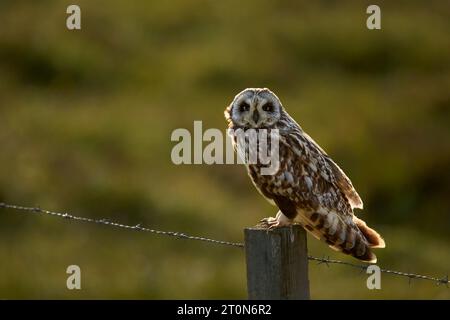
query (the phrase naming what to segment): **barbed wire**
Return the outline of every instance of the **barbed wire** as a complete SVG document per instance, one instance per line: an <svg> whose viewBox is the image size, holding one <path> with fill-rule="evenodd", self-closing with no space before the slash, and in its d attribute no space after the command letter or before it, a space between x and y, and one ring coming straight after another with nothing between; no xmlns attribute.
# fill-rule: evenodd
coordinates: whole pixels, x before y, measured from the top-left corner
<svg viewBox="0 0 450 320"><path fill-rule="evenodd" d="M438 285L445 284L448 289L450 281L448 275L442 278L428 276L412 273L398 271L380 268L380 272L404 277L408 278L410 283L412 279L428 280L434 282ZM310 261L317 261L319 265L322 264L329 266L329 264L335 264L344 265L359 269L362 271L366 271L370 265L361 265L343 261L331 259L328 257L320 258L311 256L307 256Z"/></svg>
<svg viewBox="0 0 450 320"><path fill-rule="evenodd" d="M55 217L82 222L99 224L119 228L136 231L139 231L181 239L206 242L212 244L243 248L245 247L243 243L220 240L205 237L189 235L183 232L165 231L152 229L144 227L140 224L134 225L129 225L108 220L109 219L97 219L77 216L67 213L46 210L39 207L30 207L18 205L8 204L0 202L0 209L10 209L22 212L37 214L44 214ZM447 275L441 278L423 275L380 268L380 272L384 273L408 278L410 283L412 279L426 280L434 282L438 285L444 284L448 288L450 283L449 276ZM339 260L331 259L327 257L320 258L308 255L308 261L316 261L319 265L324 264L328 266L332 264L349 266L358 269L362 271L366 271L370 265L364 265L356 264Z"/></svg>
<svg viewBox="0 0 450 320"><path fill-rule="evenodd" d="M223 245L238 247L244 247L243 243L237 243L226 241L212 239L204 237L188 235L182 232L166 231L156 230L144 227L140 224L134 225L128 225L108 220L109 219L98 219L76 216L68 213L56 212L42 209L39 207L29 207L4 203L0 203L0 208L11 209L29 213L44 214L56 217L88 223L92 223L115 227L130 230L146 232L161 235L184 239L207 242Z"/></svg>

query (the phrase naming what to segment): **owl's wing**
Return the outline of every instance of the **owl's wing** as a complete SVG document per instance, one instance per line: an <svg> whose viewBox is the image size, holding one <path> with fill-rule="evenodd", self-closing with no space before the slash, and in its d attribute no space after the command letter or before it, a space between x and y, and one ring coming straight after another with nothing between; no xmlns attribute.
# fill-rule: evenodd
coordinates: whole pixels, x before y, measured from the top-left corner
<svg viewBox="0 0 450 320"><path fill-rule="evenodd" d="M363 203L359 195L353 186L349 178L345 174L342 170L329 156L325 154L324 157L330 166L333 173L334 181L345 195L349 202L353 209L354 208L363 209Z"/></svg>
<svg viewBox="0 0 450 320"><path fill-rule="evenodd" d="M333 188L337 189L338 193L342 193L352 208L363 209L363 203L361 198L353 186L351 181L343 171L310 136L301 130L294 130L286 137L288 141L286 142L293 146L299 161L307 164L311 163L309 174L318 179L322 179Z"/></svg>
<svg viewBox="0 0 450 320"><path fill-rule="evenodd" d="M328 168L329 175L324 177L326 179L331 183L336 184L344 194L352 207L353 208L363 209L363 203L359 195L353 186L350 180L343 171L326 153L310 136L305 133L302 134L306 137L305 138L309 143L311 149L316 149L315 151L316 157L322 158L319 162L324 166L320 169Z"/></svg>
<svg viewBox="0 0 450 320"><path fill-rule="evenodd" d="M291 163L284 170L288 170L293 179L285 179L284 182L288 184L288 188L292 188L294 192L299 199L329 210L336 210L342 213L352 213L352 208L362 208L363 204L361 199L352 184L350 180L334 161L331 159L315 141L300 129L283 136L279 143L284 143L286 148L280 148L281 152L292 152L292 155L284 155L284 157L290 158Z"/></svg>

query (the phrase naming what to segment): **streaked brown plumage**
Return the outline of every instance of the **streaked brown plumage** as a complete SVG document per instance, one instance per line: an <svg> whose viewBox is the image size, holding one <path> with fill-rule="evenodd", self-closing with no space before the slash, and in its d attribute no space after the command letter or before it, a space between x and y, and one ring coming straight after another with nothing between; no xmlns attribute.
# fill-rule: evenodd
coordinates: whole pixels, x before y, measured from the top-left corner
<svg viewBox="0 0 450 320"><path fill-rule="evenodd" d="M381 236L353 214L353 208L363 209L363 204L351 181L332 159L324 152L312 138L308 136L283 108L278 98L269 89L246 89L237 95L225 112L225 116L229 124L229 129L278 129L280 134L279 145L279 155L280 167L274 175L261 175L262 164L247 164L248 173L256 187L270 202L275 204L280 210L276 218L269 218L265 220L273 227L295 223L299 223L316 238L323 240L332 248L367 262L376 262L376 258L371 249L385 247L384 241Z"/></svg>

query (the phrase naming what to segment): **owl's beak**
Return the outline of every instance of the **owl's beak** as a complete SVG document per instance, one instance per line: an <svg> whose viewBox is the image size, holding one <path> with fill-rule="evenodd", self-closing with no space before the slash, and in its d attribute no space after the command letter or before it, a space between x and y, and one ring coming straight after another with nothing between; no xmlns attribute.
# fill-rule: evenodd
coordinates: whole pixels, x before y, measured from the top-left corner
<svg viewBox="0 0 450 320"><path fill-rule="evenodd" d="M257 124L259 119L259 114L257 110L255 110L252 116L252 118L255 124Z"/></svg>

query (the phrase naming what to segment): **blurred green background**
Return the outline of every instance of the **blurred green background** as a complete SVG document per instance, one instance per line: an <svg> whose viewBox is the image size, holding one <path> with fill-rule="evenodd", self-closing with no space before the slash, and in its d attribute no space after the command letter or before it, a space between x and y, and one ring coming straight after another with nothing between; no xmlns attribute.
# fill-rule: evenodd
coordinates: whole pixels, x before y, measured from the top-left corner
<svg viewBox="0 0 450 320"><path fill-rule="evenodd" d="M67 1L0 1L0 201L33 206L95 218L103 218L238 242L243 240L243 228L277 212L255 190L241 165L173 165L170 159L172 130L182 127L192 130L193 120L203 120L204 128L226 128L223 111L236 93L247 87L268 87L276 92L289 112L349 175L365 203L365 211L357 213L385 237L387 248L376 252L383 267L444 277L450 270L450 3L446 1L377 1L382 11L382 31L369 31L366 27L368 1L214 1L208 0L136 1L76 0L82 11L82 31L68 31L65 26ZM0 298L246 298L244 253L241 249L175 239L0 210ZM369 291L366 287L366 275L347 267L310 264L311 298L401 298L450 299L450 290L430 282L412 281L387 275L382 276L382 290ZM66 290L66 267L74 263L82 268L82 291ZM309 238L309 254L356 261L334 252L318 241Z"/></svg>

